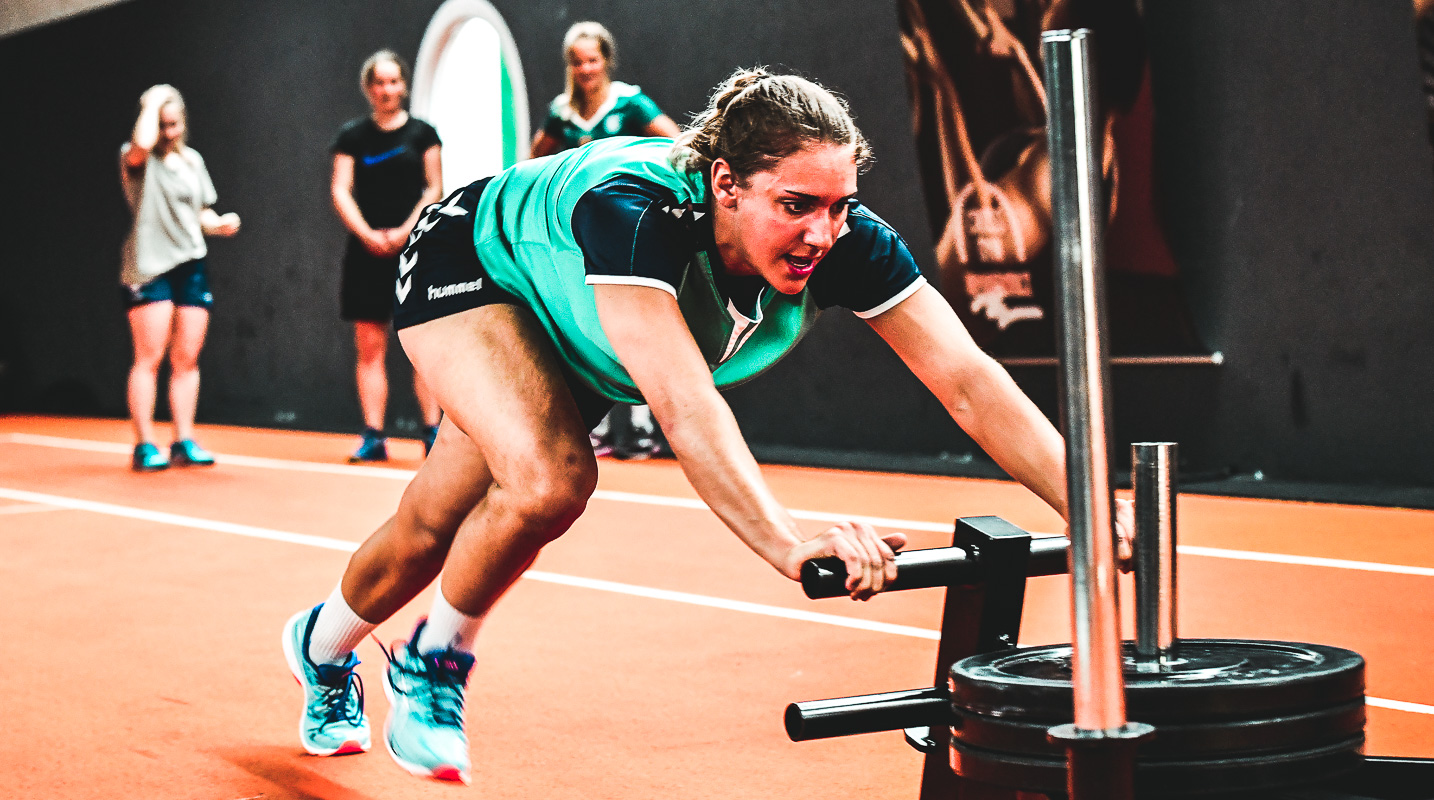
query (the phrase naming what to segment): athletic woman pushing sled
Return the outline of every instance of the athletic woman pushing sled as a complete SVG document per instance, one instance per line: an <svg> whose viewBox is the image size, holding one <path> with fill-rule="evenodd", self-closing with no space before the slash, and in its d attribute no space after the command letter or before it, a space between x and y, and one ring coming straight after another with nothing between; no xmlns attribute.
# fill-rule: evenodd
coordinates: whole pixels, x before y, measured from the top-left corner
<svg viewBox="0 0 1434 800"><path fill-rule="evenodd" d="M870 154L843 101L809 80L754 70L738 72L714 92L709 109L676 139L618 137L522 164L462 189L425 211L400 258L394 319L404 349L446 412L434 448L403 496L396 514L363 543L328 601L293 616L284 630L284 652L306 695L300 730L306 750L319 756L367 750L371 739L356 678L354 646L443 573L432 610L407 642L395 644L383 681L392 706L384 732L389 754L412 774L467 782L470 761L462 711L475 637L486 614L546 545L573 525L596 487L598 469L586 434L615 402L649 403L691 485L729 528L757 554L793 581L806 559L835 556L845 561L852 598L872 597L895 576L893 557L906 538L848 521L808 539L767 487L719 390L757 376L792 349L823 307L843 306L867 321L939 399L955 419L1004 469L1065 516L1063 443L1058 433L996 363L978 349L947 302L923 279L901 237L856 201L857 176Z"/></svg>

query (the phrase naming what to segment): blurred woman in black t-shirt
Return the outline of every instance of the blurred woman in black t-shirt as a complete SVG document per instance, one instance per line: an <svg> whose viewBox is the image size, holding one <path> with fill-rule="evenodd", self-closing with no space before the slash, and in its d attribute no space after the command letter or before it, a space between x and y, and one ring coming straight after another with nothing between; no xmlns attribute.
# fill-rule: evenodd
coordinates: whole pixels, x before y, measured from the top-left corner
<svg viewBox="0 0 1434 800"><path fill-rule="evenodd" d="M357 356L356 379L365 428L358 450L349 458L351 462L387 460L386 439L383 431L388 391L386 355L395 286L400 266L398 255L423 208L441 199L441 142L433 126L410 116L403 106L407 95L407 65L396 53L383 49L364 62L360 82L372 109L371 115L346 123L333 142L332 200L336 211L350 234L343 260L341 317L353 322ZM436 401L415 373L413 386L423 415L425 452L431 448L441 414Z"/></svg>

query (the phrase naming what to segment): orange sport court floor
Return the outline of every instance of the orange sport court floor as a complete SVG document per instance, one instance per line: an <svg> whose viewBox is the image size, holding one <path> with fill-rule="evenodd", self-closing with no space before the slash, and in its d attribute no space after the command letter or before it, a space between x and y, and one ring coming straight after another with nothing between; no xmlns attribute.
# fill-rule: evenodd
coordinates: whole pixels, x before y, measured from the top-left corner
<svg viewBox="0 0 1434 800"><path fill-rule="evenodd" d="M939 590L899 592L862 603L812 600L754 556L702 505L673 461L602 462L599 491L571 532L550 547L491 615L481 636L467 701L474 785L450 785L410 778L381 751L324 760L304 755L296 738L300 695L279 651L280 628L290 615L327 597L355 546L392 512L422 453L418 443L398 442L387 468L344 464L353 437L207 426L199 439L221 457L217 468L137 475L127 469L132 434L124 421L6 416L0 429L0 797L255 800L706 798L916 800L922 761L897 732L802 743L787 741L781 715L788 702L930 686L943 596ZM1317 641L1354 649L1368 659L1369 754L1434 757L1434 642L1434 512L1184 495L1179 500L1181 635ZM778 496L813 533L834 519L861 518L911 534L911 548L946 546L955 517L993 514L1035 532L1059 532L1059 519L1024 488L1004 482L773 466L763 469ZM1068 579L1032 579L1021 634L1025 644L1068 641ZM388 708L378 684L383 655L371 640L358 648L369 712L378 731ZM405 638L431 599L427 592L377 631L384 641Z"/></svg>

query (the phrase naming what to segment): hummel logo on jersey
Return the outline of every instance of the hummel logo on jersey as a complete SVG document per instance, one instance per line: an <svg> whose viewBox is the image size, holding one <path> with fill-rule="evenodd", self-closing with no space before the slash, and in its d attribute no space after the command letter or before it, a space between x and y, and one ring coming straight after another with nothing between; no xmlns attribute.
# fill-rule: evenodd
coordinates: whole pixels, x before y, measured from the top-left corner
<svg viewBox="0 0 1434 800"><path fill-rule="evenodd" d="M468 214L467 210L462 208L459 204L462 197L462 193L455 193L451 198L448 204L442 207L436 209L437 212L451 217L464 216Z"/></svg>
<svg viewBox="0 0 1434 800"><path fill-rule="evenodd" d="M420 239L422 235L432 229L439 221L438 215L453 217L465 216L469 213L467 209L462 208L459 204L463 195L461 191L455 193L446 205L432 204L424 210L423 217L415 226L406 242L406 246L411 246Z"/></svg>
<svg viewBox="0 0 1434 800"><path fill-rule="evenodd" d="M693 222L700 220L707 212L698 209L696 204L688 203L678 206L664 206L660 209L666 213L670 214L679 220Z"/></svg>
<svg viewBox="0 0 1434 800"><path fill-rule="evenodd" d="M429 286L427 291L428 299L433 300L464 293L474 292L481 289L483 283L482 278L468 282L447 285L439 287Z"/></svg>

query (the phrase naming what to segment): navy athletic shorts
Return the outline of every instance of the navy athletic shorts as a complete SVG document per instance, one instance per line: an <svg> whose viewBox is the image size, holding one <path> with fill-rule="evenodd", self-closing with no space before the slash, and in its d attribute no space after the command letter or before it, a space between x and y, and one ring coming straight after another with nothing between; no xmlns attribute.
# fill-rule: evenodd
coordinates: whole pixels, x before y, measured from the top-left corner
<svg viewBox="0 0 1434 800"><path fill-rule="evenodd" d="M142 284L128 284L120 286L121 297L127 309L157 302L171 302L176 306L185 306L212 309L213 299L208 280L206 259L201 258L182 264Z"/></svg>

